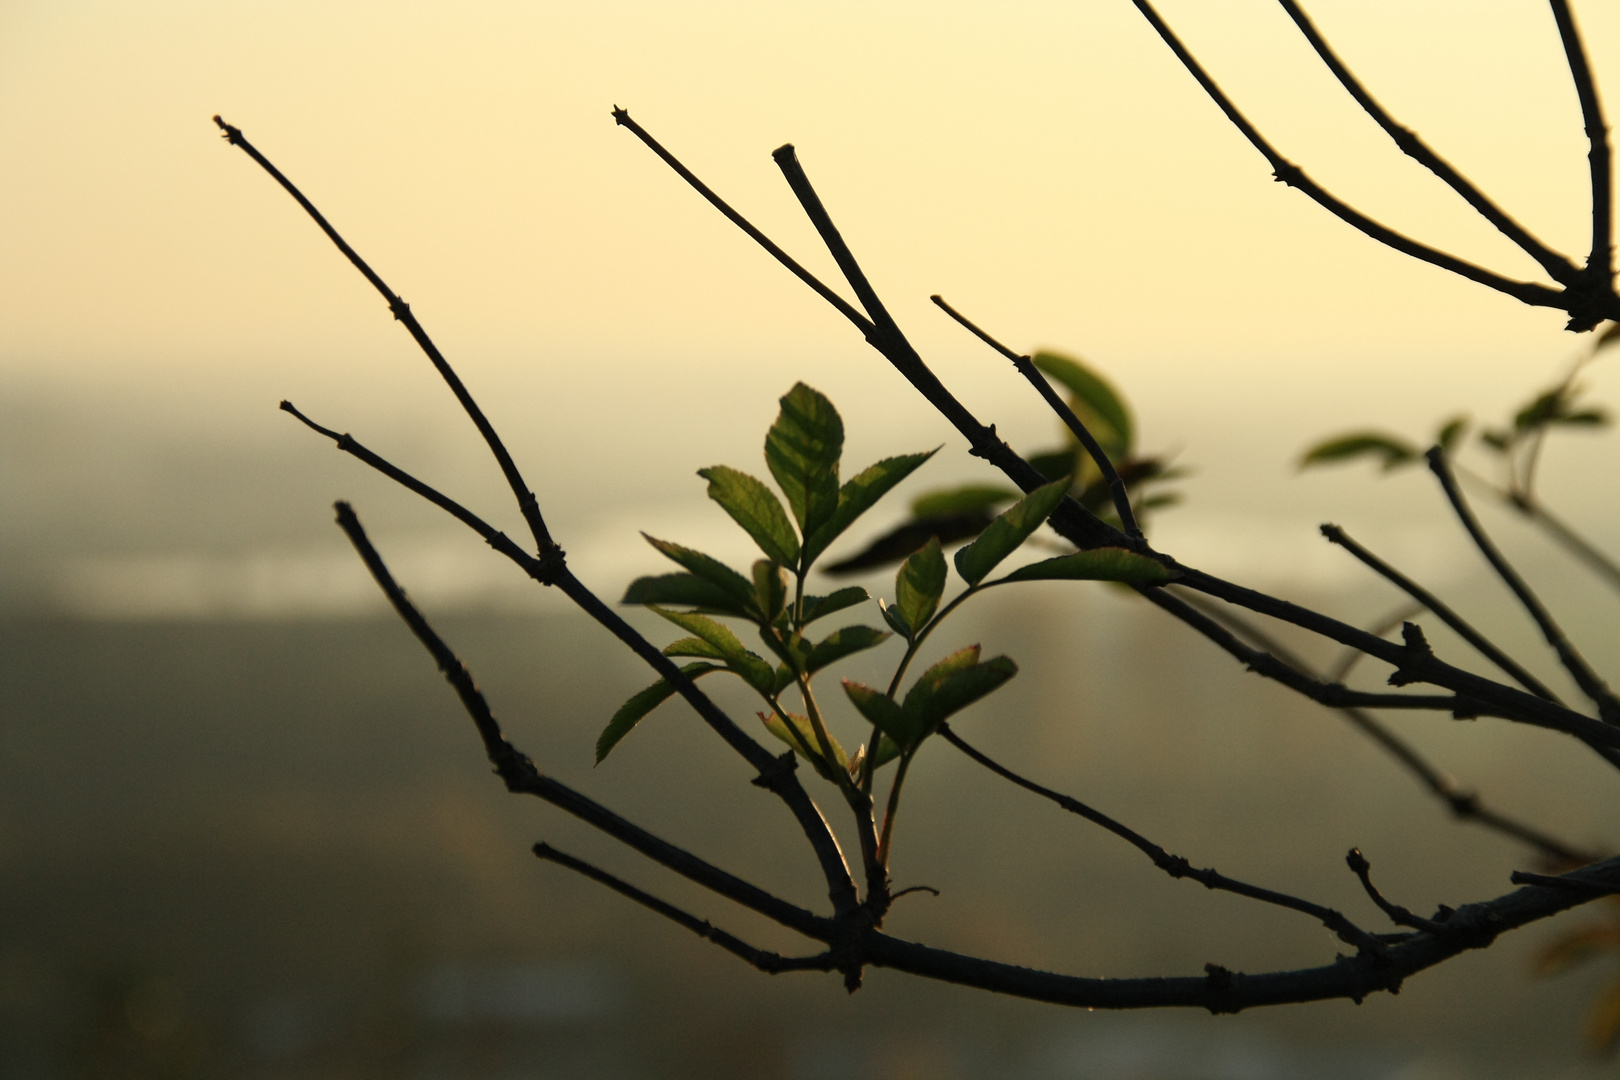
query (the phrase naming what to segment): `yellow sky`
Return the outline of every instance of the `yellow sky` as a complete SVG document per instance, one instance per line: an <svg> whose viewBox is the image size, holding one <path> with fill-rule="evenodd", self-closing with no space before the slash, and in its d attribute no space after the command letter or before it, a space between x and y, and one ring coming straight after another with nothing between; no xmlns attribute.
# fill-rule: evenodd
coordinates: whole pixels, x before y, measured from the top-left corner
<svg viewBox="0 0 1620 1080"><path fill-rule="evenodd" d="M768 155L789 140L874 281L939 373L990 418L1045 434L1051 426L1010 372L926 303L938 291L1017 347L1062 346L1095 360L1130 392L1156 445L1193 448L1207 475L1220 473L1213 431L1247 439L1271 410L1278 471L1310 433L1367 419L1420 425L1457 406L1491 412L1548 378L1577 348L1557 313L1530 309L1379 247L1277 183L1125 0L975 4L893 0L799 3L504 3L11 0L0 9L0 385L131 395L227 433L290 439L272 403L287 394L333 424L446 413L446 398L378 299L270 179L219 139L209 117L220 112L290 174L413 307L523 451L596 455L624 437L700 443L654 464L683 474L712 460L752 460L779 392L808 377L847 411L854 440L893 428L912 447L947 435L835 314L715 213L608 116L621 104L756 223L831 282L837 275ZM1547 6L1527 0L1315 0L1308 10L1385 104L1555 246L1582 256L1590 210L1579 112ZM1278 147L1333 190L1394 226L1519 277L1537 269L1394 147L1342 94L1277 6L1264 0L1165 0L1160 8ZM1620 87L1620 7L1577 3L1602 88ZM736 434L710 437L734 413Z"/></svg>

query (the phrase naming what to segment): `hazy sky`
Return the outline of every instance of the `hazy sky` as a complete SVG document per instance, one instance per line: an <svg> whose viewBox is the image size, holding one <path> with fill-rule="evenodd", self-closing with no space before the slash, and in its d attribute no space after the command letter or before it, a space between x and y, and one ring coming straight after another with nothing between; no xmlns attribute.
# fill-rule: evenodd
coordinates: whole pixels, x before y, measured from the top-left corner
<svg viewBox="0 0 1620 1080"><path fill-rule="evenodd" d="M1308 432L1375 417L1409 429L1457 406L1492 412L1553 375L1578 346L1556 313L1531 309L1378 247L1277 183L1126 0L1021 3L371 3L10 0L0 17L0 391L151 412L204 438L293 440L273 402L288 395L338 427L451 416L445 395L376 296L264 174L218 138L209 116L221 112L288 173L411 304L521 450L546 460L683 474L714 459L750 464L779 392L806 377L844 407L860 457L948 437L841 319L715 213L608 115L621 104L756 223L831 282L836 274L768 155L790 140L876 285L946 381L1014 434L1050 428L1008 369L927 305L936 290L1018 347L1061 346L1095 360L1136 399L1150 440L1219 464L1218 438L1272 444L1279 474ZM1309 11L1385 104L1551 243L1581 256L1590 213L1580 116L1548 8L1530 0L1317 0ZM1164 0L1162 11L1278 147L1333 190L1394 226L1518 277L1537 269L1389 142L1338 88L1275 3ZM1620 8L1576 4L1602 87L1620 87Z"/></svg>

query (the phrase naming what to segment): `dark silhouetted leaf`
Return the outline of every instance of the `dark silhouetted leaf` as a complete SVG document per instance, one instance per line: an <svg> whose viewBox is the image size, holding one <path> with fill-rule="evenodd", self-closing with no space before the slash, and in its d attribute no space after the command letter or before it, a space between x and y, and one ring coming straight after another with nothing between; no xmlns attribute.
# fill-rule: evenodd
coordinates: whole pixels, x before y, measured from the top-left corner
<svg viewBox="0 0 1620 1080"><path fill-rule="evenodd" d="M1134 438L1134 425L1123 399L1106 380L1073 358L1050 352L1039 352L1032 359L1038 369L1067 388L1071 394L1071 406L1112 460L1129 454Z"/></svg>
<svg viewBox="0 0 1620 1080"><path fill-rule="evenodd" d="M1122 548L1100 548L1047 559L1017 569L996 583L1037 580L1098 580L1141 583L1165 582L1172 579L1172 574L1158 561Z"/></svg>
<svg viewBox="0 0 1620 1080"><path fill-rule="evenodd" d="M1300 462L1300 468L1367 457L1379 458L1385 471L1418 460L1420 452L1410 444L1398 438L1374 432L1359 432L1329 439L1315 445L1304 454Z"/></svg>
<svg viewBox="0 0 1620 1080"><path fill-rule="evenodd" d="M923 547L932 538L938 538L943 545L978 536L995 518L989 511L978 511L942 518L916 519L906 522L872 541L867 547L855 555L825 567L824 572L833 575L849 574L896 563Z"/></svg>
<svg viewBox="0 0 1620 1080"><path fill-rule="evenodd" d="M805 595L803 610L803 622L806 626L813 621L863 602L870 598L866 589L855 585L837 590L826 596Z"/></svg>
<svg viewBox="0 0 1620 1080"><path fill-rule="evenodd" d="M902 618L907 625L918 630L925 626L936 610L946 583L947 569L939 539L931 536L924 546L906 559L896 576L896 605Z"/></svg>
<svg viewBox="0 0 1620 1080"><path fill-rule="evenodd" d="M836 509L826 522L808 534L804 545L806 565L814 561L835 539L891 489L936 452L902 455L881 460L850 479L839 489Z"/></svg>
<svg viewBox="0 0 1620 1080"><path fill-rule="evenodd" d="M809 537L830 520L839 503L839 465L844 437L842 421L829 399L800 382L780 399L780 412L766 438L765 455L769 469L786 496L788 504L805 537Z"/></svg>
<svg viewBox="0 0 1620 1080"><path fill-rule="evenodd" d="M647 714L676 692L674 686L666 680L661 679L634 695L618 709L601 734L596 745L596 761L599 765L611 751ZM710 672L723 669L711 664L695 663L683 666L680 670L694 680Z"/></svg>
<svg viewBox="0 0 1620 1080"><path fill-rule="evenodd" d="M867 626L855 625L838 629L811 649L806 662L806 674L814 673L845 657L880 645L891 637L889 633Z"/></svg>
<svg viewBox="0 0 1620 1080"><path fill-rule="evenodd" d="M1081 459L1079 455L1085 453L1078 443L1071 449L1045 452L1033 455L1027 459L1030 465L1048 481L1053 481L1073 476L1080 471Z"/></svg>
<svg viewBox="0 0 1620 1080"><path fill-rule="evenodd" d="M1021 545L1049 516L1065 496L1068 484L1064 479L1036 489L997 517L974 542L959 550L954 559L958 572L969 585L976 585L997 565Z"/></svg>
<svg viewBox="0 0 1620 1080"><path fill-rule="evenodd" d="M974 512L988 512L999 506L1017 499L1021 493L1016 489L1003 485L970 485L930 492L918 497L911 505L912 515L917 518L947 517Z"/></svg>
<svg viewBox="0 0 1620 1080"><path fill-rule="evenodd" d="M1470 419L1465 415L1459 415L1445 422L1438 431L1436 438L1436 444L1440 446L1441 450L1448 455L1452 453L1456 445L1466 432Z"/></svg>
<svg viewBox="0 0 1620 1080"><path fill-rule="evenodd" d="M688 605L705 610L743 616L750 615L752 609L731 593L710 581L687 572L663 575L641 577L632 582L627 589L622 602L637 604L668 604Z"/></svg>
<svg viewBox="0 0 1620 1080"><path fill-rule="evenodd" d="M785 566L796 565L799 553L799 540L777 497L757 478L726 466L716 466L699 470L698 475L709 481L708 496L720 505L753 539L767 557Z"/></svg>
<svg viewBox="0 0 1620 1080"><path fill-rule="evenodd" d="M1560 425L1604 427L1610 423L1610 417L1606 412L1600 409L1589 409L1570 413L1558 417L1552 422Z"/></svg>
<svg viewBox="0 0 1620 1080"><path fill-rule="evenodd" d="M660 552L695 575L714 584L732 596L744 609L752 614L757 614L753 583L733 569L705 554L671 542L660 540L643 533L644 538Z"/></svg>
<svg viewBox="0 0 1620 1080"><path fill-rule="evenodd" d="M1486 445L1499 452L1505 451L1511 445L1512 439L1507 433L1496 429L1488 429L1480 432L1480 441Z"/></svg>

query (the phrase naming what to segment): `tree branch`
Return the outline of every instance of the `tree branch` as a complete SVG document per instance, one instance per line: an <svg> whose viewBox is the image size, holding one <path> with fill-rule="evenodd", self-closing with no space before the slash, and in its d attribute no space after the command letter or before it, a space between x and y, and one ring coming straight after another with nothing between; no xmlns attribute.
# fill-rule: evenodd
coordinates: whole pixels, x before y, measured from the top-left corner
<svg viewBox="0 0 1620 1080"><path fill-rule="evenodd" d="M1300 167L1282 157L1233 104L1146 0L1133 1L1162 39L1220 109L1271 165L1275 179L1302 192L1335 216L1375 240L1398 251L1520 300L1528 305L1566 310L1566 292L1542 285L1510 279L1412 239L1372 219L1339 200L1312 181Z"/></svg>
<svg viewBox="0 0 1620 1080"><path fill-rule="evenodd" d="M1611 290L1614 276L1613 260L1611 155L1606 124L1584 47L1567 0L1549 0L1581 107L1585 131L1589 142L1589 168L1592 198L1592 241L1587 270L1593 284Z"/></svg>
<svg viewBox="0 0 1620 1080"><path fill-rule="evenodd" d="M1323 524L1320 528L1322 535L1332 543L1343 548L1364 564L1389 581L1431 612L1483 655L1527 690L1539 697L1555 703L1563 704L1556 695L1515 661L1487 639L1440 600L1356 542L1335 524Z"/></svg>
<svg viewBox="0 0 1620 1080"><path fill-rule="evenodd" d="M1477 522L1458 486L1443 453L1433 447L1426 456L1430 469L1437 478L1456 515L1479 550L1536 623L1566 669L1580 688L1598 707L1600 715L1610 724L1620 724L1620 702L1599 676L1592 670L1533 592L1501 554Z"/></svg>
<svg viewBox="0 0 1620 1080"><path fill-rule="evenodd" d="M712 942L769 975L788 971L828 971L833 969L831 953L825 952L813 956L789 958L751 946L740 939L584 861L560 851L543 842L534 845L533 852L539 858L570 869L619 893Z"/></svg>
<svg viewBox="0 0 1620 1080"><path fill-rule="evenodd" d="M1286 894L1256 886L1228 877L1211 868L1196 869L1183 857L1170 854L1159 845L1105 814L1071 797L1040 785L1003 766L967 743L944 722L937 729L945 739L975 762L1016 785L1053 802L1060 807L1097 825L1133 845L1173 879L1188 878L1212 890L1224 891L1309 915L1334 932L1343 941L1361 950L1377 949L1382 946L1373 936L1359 928L1338 911Z"/></svg>
<svg viewBox="0 0 1620 1080"><path fill-rule="evenodd" d="M1473 184L1436 153L1414 132L1398 124L1354 76L1333 51L1295 0L1278 0L1319 56L1354 99L1392 139L1401 151L1427 168L1449 186L1483 217L1542 266L1543 270L1556 281L1567 286L1577 283L1583 271L1567 257L1549 248L1493 202Z"/></svg>
<svg viewBox="0 0 1620 1080"><path fill-rule="evenodd" d="M960 325L1012 362L1015 368L1037 391L1045 402L1078 439L1098 468L1108 487L1115 510L1126 533L1136 541L1145 539L1131 508L1127 489L1109 457L1088 429L1037 368L1029 356L1015 353L953 308L936 293L929 299Z"/></svg>
<svg viewBox="0 0 1620 1080"><path fill-rule="evenodd" d="M543 555L556 546L546 526L535 495L528 487L503 443L462 382L404 302L337 232L309 200L260 152L243 135L241 131L216 115L213 119L231 145L239 147L293 197L344 255L384 298L395 318L403 324L448 385L494 455L518 503L520 510L532 533L539 552Z"/></svg>
<svg viewBox="0 0 1620 1080"><path fill-rule="evenodd" d="M1456 818L1475 822L1518 840L1561 862L1582 864L1596 861L1598 856L1571 846L1532 826L1486 807L1477 792L1464 787L1453 777L1426 759L1411 745L1362 709L1342 706L1338 709L1351 723L1389 753L1449 808ZM1235 630L1305 674L1317 676L1308 664L1250 621L1201 597L1188 597L1183 600L1218 622Z"/></svg>

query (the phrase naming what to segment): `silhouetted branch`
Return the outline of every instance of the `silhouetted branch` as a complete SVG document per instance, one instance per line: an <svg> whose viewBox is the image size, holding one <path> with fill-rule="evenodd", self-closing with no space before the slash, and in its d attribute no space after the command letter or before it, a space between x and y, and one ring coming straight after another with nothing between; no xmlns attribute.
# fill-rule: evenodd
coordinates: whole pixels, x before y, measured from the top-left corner
<svg viewBox="0 0 1620 1080"><path fill-rule="evenodd" d="M1368 632L1383 638L1424 610L1423 605L1408 601L1380 620L1366 627ZM1366 659L1366 654L1353 648L1348 648L1343 651L1340 661L1323 673L1322 677L1329 681L1343 682L1362 659Z"/></svg>
<svg viewBox="0 0 1620 1080"><path fill-rule="evenodd" d="M1349 537L1340 527L1334 524L1323 524L1320 528L1322 535L1332 543L1342 547L1365 565L1389 581L1431 612L1483 655L1527 690L1541 698L1562 704L1556 695L1520 665L1487 639L1440 600Z"/></svg>
<svg viewBox="0 0 1620 1080"><path fill-rule="evenodd" d="M1340 706L1338 710L1350 723L1384 749L1410 772L1460 820L1472 821L1523 842L1548 856L1570 863L1588 863L1596 860L1597 856L1568 844L1535 827L1486 807L1477 792L1463 786L1453 777L1429 761L1409 743L1361 708ZM1182 599L1211 618L1243 635L1300 672L1315 676L1311 666L1251 621L1204 598L1193 596Z"/></svg>
<svg viewBox="0 0 1620 1080"><path fill-rule="evenodd" d="M1536 623L1566 669L1583 692L1598 706L1600 714L1611 723L1620 723L1620 703L1599 676L1592 670L1533 592L1501 554L1480 526L1457 485L1445 456L1434 447L1426 456L1430 468L1439 481L1456 515L1479 550Z"/></svg>
<svg viewBox="0 0 1620 1080"><path fill-rule="evenodd" d="M826 934L828 920L780 899L643 830L563 784L541 773L530 759L506 740L486 701L465 666L428 623L389 572L348 502L336 503L337 520L392 606L433 658L473 720L491 763L510 791L532 794L569 812L616 839L700 885L791 928L813 937Z"/></svg>
<svg viewBox="0 0 1620 1080"><path fill-rule="evenodd" d="M1563 310L1571 316L1567 329L1578 331L1590 330L1604 319L1620 318L1620 298L1612 289L1612 276L1599 281L1589 272L1564 290L1511 279L1405 236L1358 211L1321 188L1301 168L1283 157L1249 122L1192 55L1147 0L1134 0L1135 4L1169 48L1217 106L1272 166L1274 179L1300 191L1335 216L1371 238L1395 250L1512 297L1528 305Z"/></svg>
<svg viewBox="0 0 1620 1080"><path fill-rule="evenodd" d="M1511 876L1512 883L1535 885L1549 888L1567 890L1588 895L1606 895L1620 893L1620 883L1614 882L1603 883L1586 880L1573 874L1561 876L1551 876L1514 870Z"/></svg>
<svg viewBox="0 0 1620 1080"><path fill-rule="evenodd" d="M1609 289L1614 275L1613 265L1611 159L1607 127L1584 47L1567 0L1549 0L1581 107L1585 131L1589 142L1589 168L1592 198L1592 240L1587 272L1595 283Z"/></svg>
<svg viewBox="0 0 1620 1080"><path fill-rule="evenodd" d="M1211 868L1196 869L1183 857L1169 854L1162 847L1109 816L1069 796L1045 787L1024 777L992 759L966 742L944 722L938 728L941 736L977 763L1018 786L1053 802L1060 807L1097 825L1133 845L1173 879L1187 878L1214 890L1224 891L1309 915L1334 932L1341 940L1362 950L1379 948L1380 943L1337 911L1290 895L1252 885L1229 877Z"/></svg>
<svg viewBox="0 0 1620 1080"><path fill-rule="evenodd" d="M1088 429L1037 368L1029 356L1014 352L957 311L936 293L929 298L955 321L1010 361L1018 372L1035 388L1045 402L1078 439L1098 468L1108 487L1115 510L1126 533L1134 539L1143 540L1143 534L1132 511L1126 487L1109 457Z"/></svg>
<svg viewBox="0 0 1620 1080"><path fill-rule="evenodd" d="M1427 168L1448 185L1482 216L1541 265L1551 278L1565 285L1575 284L1582 270L1566 256L1549 248L1503 210L1429 147L1416 133L1398 124L1354 76L1333 51L1295 0L1278 1L1334 75L1357 102L1392 139L1400 150Z"/></svg>
<svg viewBox="0 0 1620 1080"><path fill-rule="evenodd" d="M536 496L528 487L503 443L460 379L436 347L402 298L391 290L380 277L337 232L309 200L260 152L243 135L241 131L216 115L213 119L229 143L240 148L290 194L355 267L386 300L395 318L403 324L448 385L494 455L515 497L542 555L555 546L539 509Z"/></svg>
<svg viewBox="0 0 1620 1080"><path fill-rule="evenodd" d="M1179 573L1178 583L1268 616L1282 620L1363 651L1394 666L1396 683L1429 682L1455 692L1472 706L1474 700L1488 705L1494 715L1571 734L1593 744L1620 747L1620 732L1599 721L1439 661L1428 649L1391 643L1341 621L1181 565L1157 552L1151 554ZM972 453L987 460L1027 493L1046 480L950 394L897 329L885 332L876 328L866 339L922 393L926 400L968 439ZM1066 498L1048 521L1053 529L1082 550L1102 546L1131 546L1132 539ZM1165 602L1158 586L1138 587L1138 591L1191 624L1209 624L1218 636L1225 633L1188 607ZM818 197L810 190L801 201L823 235L837 235ZM796 172L789 183L809 189L795 157L778 151L776 156L785 173ZM684 179L692 176L684 166L677 170ZM1287 671L1271 676L1289 679ZM666 162L675 160L663 150Z"/></svg>
<svg viewBox="0 0 1620 1080"><path fill-rule="evenodd" d="M1346 859L1347 865L1356 874L1368 896L1396 925L1434 934L1444 934L1444 925L1415 915L1405 907L1389 902L1374 885L1370 878L1370 864L1358 848L1351 848Z"/></svg>
<svg viewBox="0 0 1620 1080"><path fill-rule="evenodd" d="M740 939L584 861L560 851L543 842L535 844L533 850L537 857L572 870L621 894L710 941L762 971L771 974L789 971L831 971L834 966L830 953L824 952L813 956L789 958L751 946Z"/></svg>

